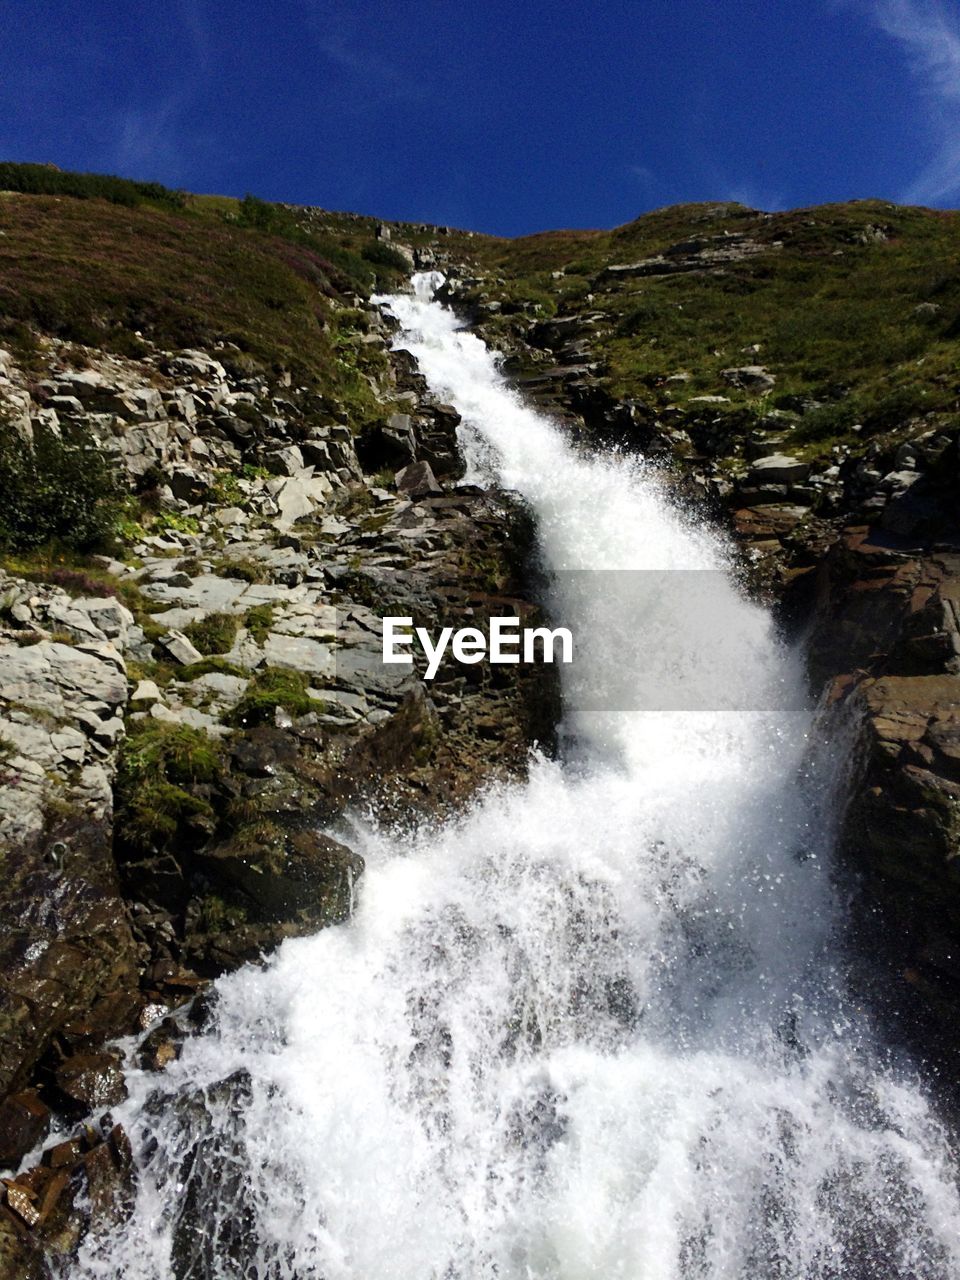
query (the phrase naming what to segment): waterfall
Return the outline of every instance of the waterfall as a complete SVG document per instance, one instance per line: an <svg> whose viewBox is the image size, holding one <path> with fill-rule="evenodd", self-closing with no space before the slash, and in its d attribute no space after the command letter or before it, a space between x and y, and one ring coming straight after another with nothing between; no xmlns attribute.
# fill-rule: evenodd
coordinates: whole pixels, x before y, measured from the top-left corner
<svg viewBox="0 0 960 1280"><path fill-rule="evenodd" d="M527 782L496 789L440 830L403 835L361 826L356 837L368 867L351 923L284 944L268 963L220 979L216 1019L161 1076L131 1072L131 1099L116 1112L134 1142L140 1179L132 1221L84 1244L84 1276L363 1280L940 1280L960 1274L959 1203L949 1141L909 1068L892 1062L845 983L837 936L844 920L831 885L831 761L807 704L798 657L780 642L767 614L739 593L722 540L680 512L639 462L585 456L507 387L489 350L432 297L438 277L417 276L414 294L385 299L433 392L457 406L471 478L518 490L536 515L553 616L575 628L579 654L565 686L567 751L560 762L534 757Z"/></svg>

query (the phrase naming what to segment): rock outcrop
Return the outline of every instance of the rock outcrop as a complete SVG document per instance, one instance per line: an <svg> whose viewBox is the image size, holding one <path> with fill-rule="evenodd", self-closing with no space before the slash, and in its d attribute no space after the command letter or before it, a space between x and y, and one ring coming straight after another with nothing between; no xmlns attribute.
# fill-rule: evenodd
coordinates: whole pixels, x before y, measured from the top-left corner
<svg viewBox="0 0 960 1280"><path fill-rule="evenodd" d="M557 717L557 689L550 669L444 666L429 684L422 669L383 665L381 617L394 612L433 629L507 611L537 620L528 571L534 530L515 495L452 486L464 471L456 441L457 413L432 399L407 352L390 353L390 326L371 308L364 329L381 351L380 419L357 426L346 410L279 375L236 373L211 350L157 350L135 359L43 339L44 376L37 379L4 352L0 390L26 446L34 432L74 430L114 459L135 510L114 553L61 562L20 557L0 577L0 910L10 925L0 939L0 1164L12 1171L42 1144L51 1126L89 1116L98 1121L8 1182L0 1212L0 1249L12 1275L44 1275L44 1257L70 1256L93 1214L121 1213L131 1168L124 1137L105 1113L123 1097L123 1074L110 1039L150 1031L143 1052L159 1070L178 1050L162 1030L171 1011L195 1001L209 979L269 951L284 939L347 918L362 887L363 862L336 825L351 806L372 807L385 822L414 823L463 805L482 784L523 773L532 743L550 750Z"/></svg>

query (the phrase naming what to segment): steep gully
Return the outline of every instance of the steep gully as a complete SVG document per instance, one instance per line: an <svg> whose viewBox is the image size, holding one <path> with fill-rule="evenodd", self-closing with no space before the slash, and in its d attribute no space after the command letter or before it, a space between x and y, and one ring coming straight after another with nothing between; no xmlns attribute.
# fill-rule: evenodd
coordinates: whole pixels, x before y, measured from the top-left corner
<svg viewBox="0 0 960 1280"><path fill-rule="evenodd" d="M438 277L416 277L416 295L385 299L431 387L457 405L471 476L518 490L536 512L553 613L575 629L580 657L567 682L564 760L535 760L526 784L492 791L462 819L406 838L357 823L351 838L369 867L352 923L285 944L269 964L221 979L214 1023L188 1043L162 1079L131 1072L131 1099L115 1114L131 1135L139 1172L135 1211L126 1223L85 1243L81 1271L88 1276L429 1277L857 1277L949 1277L960 1270L959 1205L949 1141L910 1068L883 1048L848 989L837 938L842 913L830 882L836 760L805 697L799 657L781 643L767 615L736 592L722 544L669 503L640 465L577 455L548 420L522 405L503 383L491 353L432 298Z"/></svg>

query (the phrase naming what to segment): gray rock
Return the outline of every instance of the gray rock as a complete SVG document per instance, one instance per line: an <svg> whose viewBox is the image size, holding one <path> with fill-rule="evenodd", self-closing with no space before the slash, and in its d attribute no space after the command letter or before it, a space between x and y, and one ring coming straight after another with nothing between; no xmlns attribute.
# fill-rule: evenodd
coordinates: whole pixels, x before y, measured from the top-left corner
<svg viewBox="0 0 960 1280"><path fill-rule="evenodd" d="M130 699L130 703L134 710L143 710L162 700L162 694L156 683L151 680L140 680Z"/></svg>
<svg viewBox="0 0 960 1280"><path fill-rule="evenodd" d="M202 660L202 655L181 631L172 630L160 639L160 643L173 660L182 665L190 665Z"/></svg>
<svg viewBox="0 0 960 1280"><path fill-rule="evenodd" d="M264 649L267 665L300 671L308 675L326 678L334 676L336 665L331 647L317 640L305 637L296 637L270 633L266 638Z"/></svg>
<svg viewBox="0 0 960 1280"><path fill-rule="evenodd" d="M765 367L757 365L749 365L721 370L721 377L732 386L757 393L768 391L774 387L776 379Z"/></svg>
<svg viewBox="0 0 960 1280"><path fill-rule="evenodd" d="M769 455L754 462L750 472L750 479L752 483L768 485L788 485L803 482L810 473L810 465L788 455Z"/></svg>
<svg viewBox="0 0 960 1280"><path fill-rule="evenodd" d="M119 639L123 641L134 622L134 615L119 601L112 598L86 597L73 600L73 608L87 614L94 625L109 639Z"/></svg>
<svg viewBox="0 0 960 1280"><path fill-rule="evenodd" d="M312 514L317 506L322 503L332 490L332 484L322 476L309 476L305 475L289 478L276 495L279 514L275 522L277 528L283 530L290 528L296 521Z"/></svg>
<svg viewBox="0 0 960 1280"><path fill-rule="evenodd" d="M271 474L279 476L294 476L306 469L303 454L298 446L293 445L266 453L263 457L263 464Z"/></svg>
<svg viewBox="0 0 960 1280"><path fill-rule="evenodd" d="M245 512L241 509L237 507L222 508L215 513L214 518L221 526L228 526L246 523L248 518Z"/></svg>

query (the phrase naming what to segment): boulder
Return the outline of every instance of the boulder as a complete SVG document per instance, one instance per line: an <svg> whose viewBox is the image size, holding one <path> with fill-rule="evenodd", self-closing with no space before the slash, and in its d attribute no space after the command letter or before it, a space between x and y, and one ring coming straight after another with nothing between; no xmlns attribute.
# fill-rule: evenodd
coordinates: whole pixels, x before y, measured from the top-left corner
<svg viewBox="0 0 960 1280"><path fill-rule="evenodd" d="M296 476L305 469L304 457L299 447L292 445L265 453L263 457L263 464L271 474L279 476Z"/></svg>
<svg viewBox="0 0 960 1280"><path fill-rule="evenodd" d="M770 391L774 386L777 378L764 367L757 365L749 365L721 370L721 377L732 386L758 394Z"/></svg>
<svg viewBox="0 0 960 1280"><path fill-rule="evenodd" d="M118 1054L106 1052L75 1055L65 1060L55 1072L56 1085L69 1107L82 1114L95 1109L114 1106L126 1098L126 1088L121 1067L121 1060Z"/></svg>
<svg viewBox="0 0 960 1280"><path fill-rule="evenodd" d="M749 478L752 483L759 486L778 485L788 485L802 483L810 473L810 465L788 455L775 454L757 459L752 465Z"/></svg>
<svg viewBox="0 0 960 1280"><path fill-rule="evenodd" d="M203 656L182 632L176 630L172 630L160 639L160 643L173 660L182 665L186 666L201 661Z"/></svg>
<svg viewBox="0 0 960 1280"><path fill-rule="evenodd" d="M395 474L395 481L398 492L412 498L417 498L442 494L443 491L436 479L429 463L425 461L420 461L409 464Z"/></svg>

